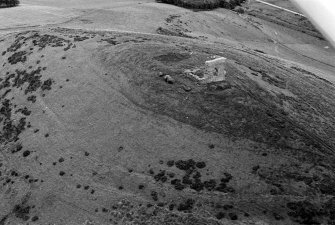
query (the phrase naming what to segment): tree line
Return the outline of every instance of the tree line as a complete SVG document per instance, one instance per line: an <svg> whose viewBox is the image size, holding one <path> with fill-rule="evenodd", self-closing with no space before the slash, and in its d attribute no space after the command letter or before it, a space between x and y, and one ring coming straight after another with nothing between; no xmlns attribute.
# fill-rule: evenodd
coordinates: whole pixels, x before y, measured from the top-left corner
<svg viewBox="0 0 335 225"><path fill-rule="evenodd" d="M221 7L222 8L233 9L237 6L241 6L241 3L245 2L247 0L156 0L163 3L171 4L186 8L199 9L212 9Z"/></svg>
<svg viewBox="0 0 335 225"><path fill-rule="evenodd" d="M20 0L0 0L0 7L11 7L18 6L20 2L18 1Z"/></svg>

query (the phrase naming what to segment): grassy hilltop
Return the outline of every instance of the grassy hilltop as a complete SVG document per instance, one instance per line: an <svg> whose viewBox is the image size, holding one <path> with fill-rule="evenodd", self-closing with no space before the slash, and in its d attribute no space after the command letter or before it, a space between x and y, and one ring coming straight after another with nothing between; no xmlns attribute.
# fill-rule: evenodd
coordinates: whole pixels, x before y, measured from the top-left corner
<svg viewBox="0 0 335 225"><path fill-rule="evenodd" d="M162 225L274 225L335 224L335 52L326 41L322 40L297 17L255 2L243 3L244 15L219 6L214 10L202 10L216 6L214 1L193 1L192 9L173 5L192 1L170 1L165 4L150 0L21 0L21 7L1 8L0 16L0 225L20 224L29 225L125 225L129 224ZM203 83L185 71L198 69L215 56L226 57L226 80L217 82ZM166 74L172 78L168 83Z"/></svg>

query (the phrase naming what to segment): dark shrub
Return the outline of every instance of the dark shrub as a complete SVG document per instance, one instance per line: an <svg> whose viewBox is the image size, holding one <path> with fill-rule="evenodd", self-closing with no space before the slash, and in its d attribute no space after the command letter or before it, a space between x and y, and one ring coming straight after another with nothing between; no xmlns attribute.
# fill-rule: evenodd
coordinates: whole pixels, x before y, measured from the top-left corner
<svg viewBox="0 0 335 225"><path fill-rule="evenodd" d="M229 9L233 9L237 6L241 6L241 3L245 2L245 0L156 0L163 3L171 4L186 8L199 9L207 10L216 8L220 7Z"/></svg>
<svg viewBox="0 0 335 225"><path fill-rule="evenodd" d="M0 0L0 8L3 7L13 7L18 6L20 2L18 1L20 0Z"/></svg>

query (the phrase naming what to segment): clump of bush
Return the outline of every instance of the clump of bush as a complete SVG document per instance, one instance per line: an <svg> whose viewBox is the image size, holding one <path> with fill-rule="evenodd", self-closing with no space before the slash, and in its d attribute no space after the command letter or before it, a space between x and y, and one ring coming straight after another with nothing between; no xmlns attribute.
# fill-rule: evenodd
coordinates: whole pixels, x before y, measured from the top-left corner
<svg viewBox="0 0 335 225"><path fill-rule="evenodd" d="M0 8L9 7L13 7L18 6L20 2L18 1L20 0L0 0Z"/></svg>
<svg viewBox="0 0 335 225"><path fill-rule="evenodd" d="M245 0L156 0L163 3L171 4L186 8L197 9L203 9L205 10L217 8L221 7L222 8L233 9L237 6L241 6L241 3L245 2Z"/></svg>

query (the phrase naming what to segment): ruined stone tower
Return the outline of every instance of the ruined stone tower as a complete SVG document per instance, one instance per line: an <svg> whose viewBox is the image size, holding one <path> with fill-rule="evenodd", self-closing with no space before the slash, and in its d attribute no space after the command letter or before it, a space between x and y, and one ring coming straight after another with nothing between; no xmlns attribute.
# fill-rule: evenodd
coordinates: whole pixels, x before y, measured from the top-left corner
<svg viewBox="0 0 335 225"><path fill-rule="evenodd" d="M225 66L226 58L222 57L215 57L214 59L206 61L205 62L204 66L190 70L185 70L186 74L195 78L202 83L207 83L224 81L226 78L225 74L226 76ZM201 74L201 76L198 75Z"/></svg>
<svg viewBox="0 0 335 225"><path fill-rule="evenodd" d="M225 66L226 58L222 57L220 57L205 62L204 81L206 81L206 83L211 82L215 82L224 81L225 79L226 72L225 70Z"/></svg>

